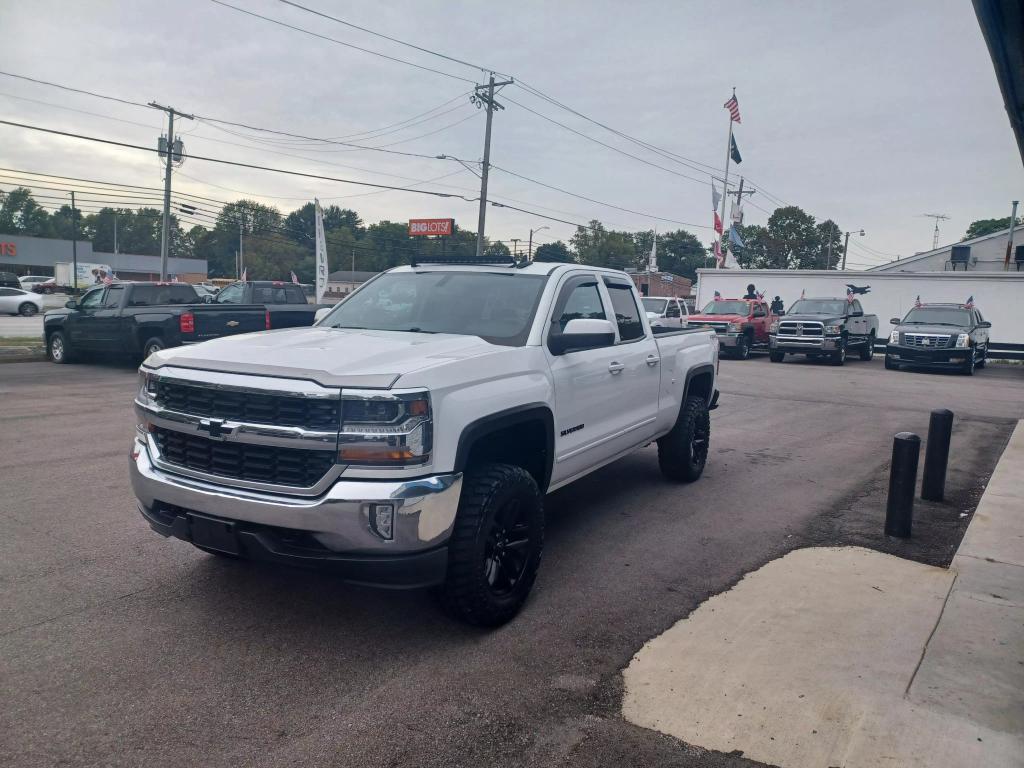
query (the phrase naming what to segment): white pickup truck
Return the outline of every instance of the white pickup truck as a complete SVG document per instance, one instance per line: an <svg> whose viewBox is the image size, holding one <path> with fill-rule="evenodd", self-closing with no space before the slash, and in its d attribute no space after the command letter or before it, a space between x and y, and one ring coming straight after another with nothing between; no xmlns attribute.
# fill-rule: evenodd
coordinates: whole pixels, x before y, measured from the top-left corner
<svg viewBox="0 0 1024 768"><path fill-rule="evenodd" d="M141 513L158 533L183 539L210 553L331 569L346 581L390 587L438 587L442 605L458 618L492 627L512 619L527 598L538 571L544 536L544 495L656 440L661 471L670 481L698 480L708 457L711 411L717 404L718 341L708 329L652 331L630 278L621 272L572 264L444 263L395 268L370 280L311 327L242 335L157 352L143 362L136 400L137 428L130 454L131 479Z"/></svg>

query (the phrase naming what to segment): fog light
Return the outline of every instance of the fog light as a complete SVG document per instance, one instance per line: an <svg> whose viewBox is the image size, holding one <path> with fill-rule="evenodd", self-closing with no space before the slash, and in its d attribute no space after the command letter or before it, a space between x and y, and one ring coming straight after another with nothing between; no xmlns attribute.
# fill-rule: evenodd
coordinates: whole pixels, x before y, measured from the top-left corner
<svg viewBox="0 0 1024 768"><path fill-rule="evenodd" d="M388 504L373 504L370 508L370 521L371 527L376 534L383 539L392 541L394 533L394 504Z"/></svg>

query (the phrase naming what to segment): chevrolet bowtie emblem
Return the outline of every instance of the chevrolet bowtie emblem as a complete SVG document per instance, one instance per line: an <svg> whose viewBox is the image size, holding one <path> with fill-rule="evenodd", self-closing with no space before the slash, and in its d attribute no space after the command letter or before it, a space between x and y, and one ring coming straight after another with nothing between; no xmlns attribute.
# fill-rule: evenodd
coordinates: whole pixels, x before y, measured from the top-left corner
<svg viewBox="0 0 1024 768"><path fill-rule="evenodd" d="M239 321L233 320L229 321L225 324L229 327L235 327L239 325Z"/></svg>
<svg viewBox="0 0 1024 768"><path fill-rule="evenodd" d="M235 426L225 426L225 421L218 419L201 419L197 427L201 431L206 431L212 439L222 439L226 436L234 434Z"/></svg>

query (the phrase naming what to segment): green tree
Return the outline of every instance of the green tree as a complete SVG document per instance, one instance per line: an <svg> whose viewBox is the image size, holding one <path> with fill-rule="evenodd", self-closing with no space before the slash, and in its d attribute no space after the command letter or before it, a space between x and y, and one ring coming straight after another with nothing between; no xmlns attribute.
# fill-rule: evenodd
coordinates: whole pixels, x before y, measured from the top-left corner
<svg viewBox="0 0 1024 768"><path fill-rule="evenodd" d="M592 220L587 227L579 227L570 242L577 261L587 265L620 268L635 267L637 263L637 248L631 234L606 230L599 220Z"/></svg>
<svg viewBox="0 0 1024 768"><path fill-rule="evenodd" d="M546 262L569 263L573 262L573 257L565 243L559 240L551 243L546 243L535 248L534 257L534 261L541 262Z"/></svg>
<svg viewBox="0 0 1024 768"><path fill-rule="evenodd" d="M817 255L814 268L823 269L836 269L841 262L844 242L844 238L839 226L830 218L816 225L816 230L818 241ZM831 251L828 249L831 243Z"/></svg>
<svg viewBox="0 0 1024 768"><path fill-rule="evenodd" d="M796 206L776 208L769 218L767 227L756 225L740 227L740 234L745 246L733 246L733 250L741 267L748 268L798 269L823 269L827 260L827 245L830 228L840 229L830 220L817 225L813 216ZM836 234L832 234L833 244L832 266L841 256L841 246L837 246Z"/></svg>
<svg viewBox="0 0 1024 768"><path fill-rule="evenodd" d="M1006 217L997 219L988 219L976 220L970 224L962 241L969 240L1010 228L1010 216ZM1018 218L1017 225L1024 224L1024 218Z"/></svg>
<svg viewBox="0 0 1024 768"><path fill-rule="evenodd" d="M315 239L315 203L307 203L301 207L291 212L284 220L284 225L289 235L298 242L303 242L303 238L313 243ZM323 215L325 235L340 229L347 229L357 238L362 237L365 231L362 220L355 211L340 208L336 205L331 205L323 209Z"/></svg>
<svg viewBox="0 0 1024 768"><path fill-rule="evenodd" d="M0 192L0 233L6 234L42 237L53 237L53 232L50 214L37 203L28 189L20 187L8 192Z"/></svg>

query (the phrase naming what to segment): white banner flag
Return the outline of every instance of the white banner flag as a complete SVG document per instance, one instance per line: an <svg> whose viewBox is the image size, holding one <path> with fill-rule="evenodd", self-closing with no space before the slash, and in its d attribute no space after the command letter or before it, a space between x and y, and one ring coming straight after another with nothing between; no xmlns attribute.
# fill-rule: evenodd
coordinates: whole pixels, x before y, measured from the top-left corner
<svg viewBox="0 0 1024 768"><path fill-rule="evenodd" d="M648 271L652 273L658 272L657 257L657 230L654 230L654 235L652 243L652 248L650 252L648 266Z"/></svg>
<svg viewBox="0 0 1024 768"><path fill-rule="evenodd" d="M325 236L323 225L323 213L319 200L315 199L316 260L315 269L315 300L317 304L321 304L327 287L328 267Z"/></svg>

